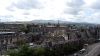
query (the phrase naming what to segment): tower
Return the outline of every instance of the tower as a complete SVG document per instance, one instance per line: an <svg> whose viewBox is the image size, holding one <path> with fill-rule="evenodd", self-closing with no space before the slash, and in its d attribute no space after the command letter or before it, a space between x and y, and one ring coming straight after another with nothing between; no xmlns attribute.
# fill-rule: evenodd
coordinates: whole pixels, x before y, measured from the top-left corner
<svg viewBox="0 0 100 56"><path fill-rule="evenodd" d="M60 27L60 24L58 19L57 27Z"/></svg>

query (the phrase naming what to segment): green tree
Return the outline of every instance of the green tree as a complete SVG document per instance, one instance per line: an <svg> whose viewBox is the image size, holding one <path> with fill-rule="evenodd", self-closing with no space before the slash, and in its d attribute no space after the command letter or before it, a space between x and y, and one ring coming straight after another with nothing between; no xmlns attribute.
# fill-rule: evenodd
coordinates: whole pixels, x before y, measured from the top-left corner
<svg viewBox="0 0 100 56"><path fill-rule="evenodd" d="M26 40L18 40L16 43L17 46L21 46L26 44Z"/></svg>
<svg viewBox="0 0 100 56"><path fill-rule="evenodd" d="M29 27L30 29L30 25L26 24L24 25L21 27L20 26L20 31L26 33L30 32Z"/></svg>
<svg viewBox="0 0 100 56"><path fill-rule="evenodd" d="M34 49L34 55L37 56L45 56L46 51L45 48L41 47L38 47Z"/></svg>
<svg viewBox="0 0 100 56"><path fill-rule="evenodd" d="M8 51L8 55L13 56L34 56L34 49L33 48L29 48L29 46L28 45L24 45L22 46L18 49Z"/></svg>

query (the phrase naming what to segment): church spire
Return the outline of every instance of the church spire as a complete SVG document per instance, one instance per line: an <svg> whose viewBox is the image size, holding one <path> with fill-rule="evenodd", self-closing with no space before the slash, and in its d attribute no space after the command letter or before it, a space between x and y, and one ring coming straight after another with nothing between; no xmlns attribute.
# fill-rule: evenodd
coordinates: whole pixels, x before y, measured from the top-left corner
<svg viewBox="0 0 100 56"><path fill-rule="evenodd" d="M60 24L58 19L57 27L60 27Z"/></svg>

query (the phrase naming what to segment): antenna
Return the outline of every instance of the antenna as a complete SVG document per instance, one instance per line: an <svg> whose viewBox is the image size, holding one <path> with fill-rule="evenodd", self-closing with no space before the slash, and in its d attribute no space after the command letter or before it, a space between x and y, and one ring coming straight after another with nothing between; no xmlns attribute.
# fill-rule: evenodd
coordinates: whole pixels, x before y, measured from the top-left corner
<svg viewBox="0 0 100 56"><path fill-rule="evenodd" d="M61 26L60 25L59 20L58 18L58 22L57 27Z"/></svg>
<svg viewBox="0 0 100 56"><path fill-rule="evenodd" d="M59 18L58 20L58 26L59 24Z"/></svg>

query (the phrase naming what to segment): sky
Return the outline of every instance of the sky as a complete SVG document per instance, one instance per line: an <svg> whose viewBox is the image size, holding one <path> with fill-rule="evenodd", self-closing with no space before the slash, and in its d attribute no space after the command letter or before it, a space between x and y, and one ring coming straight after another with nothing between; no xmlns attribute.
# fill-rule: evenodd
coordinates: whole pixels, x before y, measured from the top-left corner
<svg viewBox="0 0 100 56"><path fill-rule="evenodd" d="M77 22L81 22L96 23L100 23L100 0L0 0L0 21L6 22L7 21L24 21L39 20L61 20L66 21Z"/></svg>

